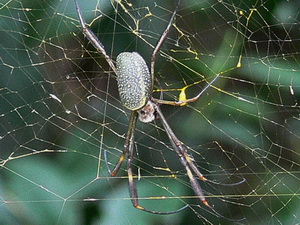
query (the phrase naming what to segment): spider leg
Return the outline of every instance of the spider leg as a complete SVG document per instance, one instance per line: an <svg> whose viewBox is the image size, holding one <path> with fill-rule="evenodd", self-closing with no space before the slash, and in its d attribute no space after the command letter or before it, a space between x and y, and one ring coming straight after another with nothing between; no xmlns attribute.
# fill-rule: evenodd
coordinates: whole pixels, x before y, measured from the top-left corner
<svg viewBox="0 0 300 225"><path fill-rule="evenodd" d="M186 104L187 103L193 102L197 101L204 92L216 81L219 76L218 74L217 76L215 76L213 80L209 82L207 86L203 89L202 89L200 93L195 96L195 97L181 101L170 101L166 100L156 99L153 98L152 100L157 103L162 104L172 105L177 106L181 106Z"/></svg>
<svg viewBox="0 0 300 225"><path fill-rule="evenodd" d="M116 69L114 64L112 60L106 52L104 47L100 40L97 37L87 26L85 20L84 20L82 12L77 1L78 0L74 0L76 8L81 27L82 27L84 35L88 38L93 45L99 52L103 54L107 62L114 72L116 73Z"/></svg>
<svg viewBox="0 0 300 225"><path fill-rule="evenodd" d="M112 176L116 176L116 175L120 168L125 158L129 151L131 143L133 143L134 140L131 141L131 138L133 138L136 125L137 117L137 113L136 111L132 111L130 117L129 123L128 127L129 126L126 136L125 140L124 149L117 163L112 171L109 169L107 157L106 150L104 152L104 156L106 164L108 171L111 175Z"/></svg>
<svg viewBox="0 0 300 225"><path fill-rule="evenodd" d="M143 207L139 205L139 203L136 185L132 170L132 164L134 157L134 134L136 125L137 117L137 113L136 111L132 111L130 118L128 131L126 135L126 141L125 139L124 149L116 165L112 171L109 169L108 162L106 154L106 151L104 151L104 156L106 164L106 165L111 176L115 176L119 170L127 154L128 154L127 167L128 176L129 190L132 203L134 207L140 210L155 214L167 215L168 214L173 214L181 211L188 207L188 205L186 205L176 210L172 211L163 212L150 210Z"/></svg>
<svg viewBox="0 0 300 225"><path fill-rule="evenodd" d="M157 44L152 54L151 61L150 69L152 78L154 78L154 71L156 59L156 56L160 48L167 37L168 35L173 22L176 16L177 11L180 4L181 0L178 0L176 7L166 28L162 35L161 35L160 39Z"/></svg>
<svg viewBox="0 0 300 225"><path fill-rule="evenodd" d="M183 210L189 206L187 205L186 205L176 210L172 211L163 212L151 210L145 208L140 205L139 204L139 199L137 191L136 182L134 178L132 168L132 164L134 156L134 132L131 132L131 136L129 138L129 143L128 148L129 146L129 152L127 164L128 178L129 186L129 190L132 203L134 207L140 210L148 212L153 214L157 214L164 215L177 213Z"/></svg>
<svg viewBox="0 0 300 225"><path fill-rule="evenodd" d="M196 195L197 195L204 205L211 207L206 200L202 190L198 182L193 175L191 169L192 169L197 176L201 179L205 181L207 180L201 173L188 155L183 145L179 139L176 136L169 125L168 124L163 114L158 105L154 103L156 108L156 112L158 113L159 119L160 119L167 134L172 145L172 146L178 155L180 159L180 161L185 168L190 181L192 187Z"/></svg>

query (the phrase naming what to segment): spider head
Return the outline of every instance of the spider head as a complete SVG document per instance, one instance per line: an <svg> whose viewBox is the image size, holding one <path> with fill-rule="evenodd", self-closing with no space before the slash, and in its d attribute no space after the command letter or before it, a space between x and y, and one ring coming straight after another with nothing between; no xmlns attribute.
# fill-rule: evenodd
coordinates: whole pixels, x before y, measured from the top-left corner
<svg viewBox="0 0 300 225"><path fill-rule="evenodd" d="M139 120L144 123L148 123L153 121L156 117L156 114L155 103L148 101L144 107L138 110L137 111Z"/></svg>

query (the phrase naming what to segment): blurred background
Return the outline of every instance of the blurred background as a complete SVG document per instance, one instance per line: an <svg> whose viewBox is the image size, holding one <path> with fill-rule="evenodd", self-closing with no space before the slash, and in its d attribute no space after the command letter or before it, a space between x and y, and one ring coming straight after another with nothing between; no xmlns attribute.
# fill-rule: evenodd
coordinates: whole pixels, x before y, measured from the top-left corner
<svg viewBox="0 0 300 225"><path fill-rule="evenodd" d="M184 144L200 170L209 181L198 180L211 209L202 204L191 187L185 171L171 145L159 119L149 124L137 123L135 139L135 152L134 171L141 205L150 209L160 211L175 210L187 204L187 209L179 213L165 216L150 214L136 209L132 206L129 194L126 159L116 177L111 177L107 171L107 165L112 169L122 152L129 121L130 112L120 102L116 84L116 77L104 58L84 36L76 13L74 0L53 1L37 0L0 0L0 202L0 224L241 224L296 224L300 222L299 206L300 162L299 116L300 84L299 53L300 5L299 1L274 0L250 1L185 0L180 3L171 31L156 58L154 90L153 97L176 101L181 91L185 91L187 98L195 97L215 77L220 76L198 101L179 107L162 105L161 109L174 132ZM113 62L119 53L126 51L138 51L150 66L152 52L175 10L177 1L156 0L126 1L90 0L84 1L78 0L86 22L101 41ZM102 156L107 151L107 162Z"/></svg>

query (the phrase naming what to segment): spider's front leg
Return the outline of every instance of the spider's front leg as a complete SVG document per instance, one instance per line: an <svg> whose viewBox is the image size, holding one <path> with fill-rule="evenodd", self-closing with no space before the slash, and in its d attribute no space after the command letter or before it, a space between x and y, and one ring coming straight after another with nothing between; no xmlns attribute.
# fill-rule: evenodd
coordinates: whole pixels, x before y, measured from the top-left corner
<svg viewBox="0 0 300 225"><path fill-rule="evenodd" d="M136 186L136 181L135 181L133 172L132 167L132 163L134 159L134 135L136 126L137 116L137 111L132 111L131 114L130 118L128 131L126 135L124 147L124 149L116 165L112 171L109 168L108 162L106 154L106 150L104 153L105 160L108 170L111 175L112 176L116 176L116 175L120 168L127 154L128 156L127 163L128 183L129 187L129 191L132 203L134 207L140 210L155 214L165 215L169 214L173 214L181 211L188 207L188 205L183 206L183 207L173 211L161 212L147 209L139 205L139 199Z"/></svg>
<svg viewBox="0 0 300 225"><path fill-rule="evenodd" d="M192 169L196 175L201 179L205 181L207 180L201 173L196 166L192 160L192 158L188 155L184 146L182 143L176 136L167 122L164 116L157 103L152 103L161 121L170 141L173 148L175 150L179 157L181 163L185 168L190 181L192 187L195 193L203 203L205 205L209 207L211 207L206 200L202 190L198 182L194 176L192 172Z"/></svg>
<svg viewBox="0 0 300 225"><path fill-rule="evenodd" d="M136 182L134 178L132 167L132 163L134 159L134 134L137 116L136 115L136 111L134 111L134 119L133 124L130 123L129 131L128 132L129 136L126 137L125 145L125 149L128 147L128 151L124 152L126 151L124 150L123 154L129 153L128 154L127 166L128 180L129 190L132 203L134 207L140 210L155 214L165 215L169 214L173 214L181 211L188 207L188 205L186 205L176 210L172 211L163 212L146 209L139 204L139 199L137 191Z"/></svg>
<svg viewBox="0 0 300 225"><path fill-rule="evenodd" d="M107 168L111 176L116 176L126 156L132 147L132 150L133 152L133 146L132 146L134 141L134 133L136 125L137 117L137 113L136 111L132 111L130 116L129 125L125 140L124 149L117 163L112 171L110 169L108 163L107 157L107 153L106 149L104 152L104 156Z"/></svg>

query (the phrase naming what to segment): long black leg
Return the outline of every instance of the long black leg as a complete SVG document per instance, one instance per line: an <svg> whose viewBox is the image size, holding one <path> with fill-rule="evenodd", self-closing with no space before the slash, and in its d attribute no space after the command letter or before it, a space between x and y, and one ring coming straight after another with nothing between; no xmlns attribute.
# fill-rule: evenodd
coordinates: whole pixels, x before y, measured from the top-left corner
<svg viewBox="0 0 300 225"><path fill-rule="evenodd" d="M80 23L81 26L85 35L90 41L93 45L99 52L103 54L107 62L113 71L116 73L116 69L114 64L112 60L106 52L106 51L103 45L96 35L88 28L84 19L78 3L77 0L74 0L76 8L76 9Z"/></svg>
<svg viewBox="0 0 300 225"><path fill-rule="evenodd" d="M214 77L214 79L209 82L205 88L200 91L195 97L180 101L171 101L159 99L153 99L153 101L160 104L164 104L177 106L181 106L186 104L187 103L193 102L197 101L208 88L218 79L219 75L218 75Z"/></svg>
<svg viewBox="0 0 300 225"><path fill-rule="evenodd" d="M143 211L149 212L150 213L164 215L177 213L183 210L189 206L187 205L186 205L176 210L172 211L163 212L151 210L145 208L140 205L139 204L139 199L136 186L136 182L134 178L132 168L132 164L134 157L134 129L131 133L131 135L129 138L129 146L128 144L129 149L128 153L129 153L128 157L127 166L128 175L129 189L130 194L132 203L134 207Z"/></svg>
<svg viewBox="0 0 300 225"><path fill-rule="evenodd" d="M152 54L151 60L150 71L152 77L152 81L154 79L154 75L155 67L156 58L157 54L161 47L163 43L167 37L170 31L170 29L174 20L176 16L177 11L180 4L181 0L178 0L176 7L166 28L162 35L161 35L160 39L157 44Z"/></svg>
<svg viewBox="0 0 300 225"><path fill-rule="evenodd" d="M136 111L132 111L130 116L129 125L125 140L124 149L117 163L112 171L109 169L107 157L106 150L104 152L104 156L105 160L108 170L111 175L112 176L116 176L116 175L120 168L125 158L129 151L131 142L131 138L134 137L134 132L136 125L137 117L137 113Z"/></svg>
<svg viewBox="0 0 300 225"><path fill-rule="evenodd" d="M137 117L137 113L136 111L132 111L130 118L128 132L127 131L125 142L124 149L116 165L112 171L109 169L108 162L106 154L106 150L104 153L105 160L108 170L111 175L111 176L115 176L119 170L126 156L127 155L128 155L127 164L128 180L129 186L129 191L132 203L134 207L140 210L155 214L165 215L169 214L173 214L181 211L188 207L188 205L186 205L179 209L172 211L163 212L151 210L145 208L139 205L139 201L138 196L136 185L136 181L135 181L132 169L132 163L134 159L134 136L136 125Z"/></svg>
<svg viewBox="0 0 300 225"><path fill-rule="evenodd" d="M169 125L168 124L163 114L158 105L158 104L153 103L156 108L156 112L158 113L158 116L161 121L166 132L172 145L172 146L178 155L180 160L180 161L185 168L190 181L192 187L195 193L203 203L205 205L209 207L211 207L206 200L202 190L198 182L193 175L191 169L192 169L197 176L201 179L205 181L206 179L197 168L190 157L187 153L185 149L183 144L181 142L176 136Z"/></svg>

